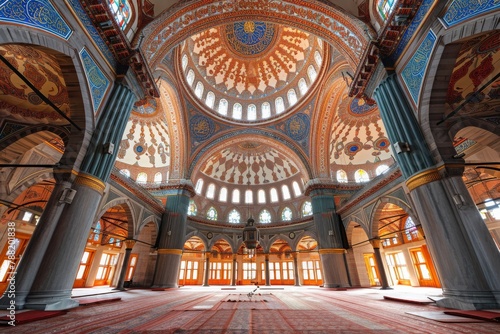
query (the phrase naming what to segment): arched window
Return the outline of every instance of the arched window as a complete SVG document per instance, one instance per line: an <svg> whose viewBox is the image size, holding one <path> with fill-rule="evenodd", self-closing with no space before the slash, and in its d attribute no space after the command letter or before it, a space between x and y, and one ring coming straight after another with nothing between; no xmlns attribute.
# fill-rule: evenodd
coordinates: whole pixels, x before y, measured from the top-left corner
<svg viewBox="0 0 500 334"><path fill-rule="evenodd" d="M154 179L154 183L156 184L160 184L162 181L162 176L161 172L156 172L158 173L155 173Z"/></svg>
<svg viewBox="0 0 500 334"><path fill-rule="evenodd" d="M129 3L128 0L108 0L108 3L112 13L113 13L115 20L118 24L122 31L123 30L124 30L128 23L129 23L131 15L131 8Z"/></svg>
<svg viewBox="0 0 500 334"><path fill-rule="evenodd" d="M261 211L259 215L259 221L262 225L263 224L271 223L271 215L269 211L265 209Z"/></svg>
<svg viewBox="0 0 500 334"><path fill-rule="evenodd" d="M271 116L271 108L269 103L268 102L264 102L262 105L262 117L263 119L268 118Z"/></svg>
<svg viewBox="0 0 500 334"><path fill-rule="evenodd" d="M100 240L101 234L101 229L102 229L100 221L98 221L94 229L93 240L94 242L98 242Z"/></svg>
<svg viewBox="0 0 500 334"><path fill-rule="evenodd" d="M182 69L185 70L188 64L188 57L185 53L182 57Z"/></svg>
<svg viewBox="0 0 500 334"><path fill-rule="evenodd" d="M387 165L379 165L376 169L376 174L377 176L382 174L386 172L389 168Z"/></svg>
<svg viewBox="0 0 500 334"><path fill-rule="evenodd" d="M310 80L310 82L312 82L316 79L317 75L317 74L316 70L313 65L310 65L307 70L307 73Z"/></svg>
<svg viewBox="0 0 500 334"><path fill-rule="evenodd" d="M405 223L404 230L408 241L415 240L419 239L418 238L418 232L417 228L415 224L410 216L408 216Z"/></svg>
<svg viewBox="0 0 500 334"><path fill-rule="evenodd" d="M355 181L358 183L367 182L369 181L369 177L368 173L364 170L362 169L358 169L355 173Z"/></svg>
<svg viewBox="0 0 500 334"><path fill-rule="evenodd" d="M213 221L216 221L218 216L217 211L214 207L210 207L207 212L206 218Z"/></svg>
<svg viewBox="0 0 500 334"><path fill-rule="evenodd" d="M281 219L282 217L282 221L288 221L292 220L293 216L292 210L290 208L286 207L282 210Z"/></svg>
<svg viewBox="0 0 500 334"><path fill-rule="evenodd" d="M234 189L232 193L232 203L240 203L240 191L238 189Z"/></svg>
<svg viewBox="0 0 500 334"><path fill-rule="evenodd" d="M236 224L240 223L240 213L235 209L233 209L229 214L228 219L230 224L231 223Z"/></svg>
<svg viewBox="0 0 500 334"><path fill-rule="evenodd" d="M294 89L290 89L287 94L288 101L290 106L292 106L297 102L297 98L296 91Z"/></svg>
<svg viewBox="0 0 500 334"><path fill-rule="evenodd" d="M187 77L187 84L188 82L189 86L192 86L193 82L194 82L195 76L194 72L191 68L188 72Z"/></svg>
<svg viewBox="0 0 500 334"><path fill-rule="evenodd" d="M323 40L321 38L317 37L317 41L319 46L320 46L321 50L323 47Z"/></svg>
<svg viewBox="0 0 500 334"><path fill-rule="evenodd" d="M302 96L305 95L308 89L306 81L304 78L301 78L298 83L299 90Z"/></svg>
<svg viewBox="0 0 500 334"><path fill-rule="evenodd" d="M348 183L348 179L347 174L344 170L341 169L336 172L336 177L338 182L341 183Z"/></svg>
<svg viewBox="0 0 500 334"><path fill-rule="evenodd" d="M207 96L205 102L208 107L213 108L215 103L215 94L211 91L210 90L207 94Z"/></svg>
<svg viewBox="0 0 500 334"><path fill-rule="evenodd" d="M312 215L312 205L310 201L305 201L302 207L302 215L303 217Z"/></svg>
<svg viewBox="0 0 500 334"><path fill-rule="evenodd" d="M261 190L258 190L258 203L261 204L265 204L266 202L266 194L264 190L263 189L259 189Z"/></svg>
<svg viewBox="0 0 500 334"><path fill-rule="evenodd" d="M221 99L219 102L218 113L222 115L227 115L228 105L228 101L225 99Z"/></svg>
<svg viewBox="0 0 500 334"><path fill-rule="evenodd" d="M384 21L386 21L393 9L397 1L395 0L378 0L377 5L377 9L381 17Z"/></svg>
<svg viewBox="0 0 500 334"><path fill-rule="evenodd" d="M219 201L223 202L227 202L228 191L226 187L222 187L220 190L219 195Z"/></svg>
<svg viewBox="0 0 500 334"><path fill-rule="evenodd" d="M197 82L194 93L195 93L196 96L201 99L203 95L204 87L202 83L203 82L199 82L201 81Z"/></svg>
<svg viewBox="0 0 500 334"><path fill-rule="evenodd" d="M278 193L276 189L277 188L271 188L270 190L270 194L271 202L278 202Z"/></svg>
<svg viewBox="0 0 500 334"><path fill-rule="evenodd" d="M124 169L120 170L120 173L130 178L130 171L127 169Z"/></svg>
<svg viewBox="0 0 500 334"><path fill-rule="evenodd" d="M247 109L247 120L256 120L257 118L257 109L255 105L254 104L250 104Z"/></svg>
<svg viewBox="0 0 500 334"><path fill-rule="evenodd" d="M287 185L282 185L282 191L283 199L286 200L290 199L291 197L289 189Z"/></svg>
<svg viewBox="0 0 500 334"><path fill-rule="evenodd" d="M188 208L188 210L187 214L190 216L196 216L197 212L197 207L194 201L195 200L190 200Z"/></svg>
<svg viewBox="0 0 500 334"><path fill-rule="evenodd" d="M136 182L140 184L143 184L147 183L147 174L144 172L140 172L137 177Z"/></svg>
<svg viewBox="0 0 500 334"><path fill-rule="evenodd" d="M207 189L206 196L206 197L210 199L214 199L215 191L215 184L211 183L212 184L209 184Z"/></svg>
<svg viewBox="0 0 500 334"><path fill-rule="evenodd" d="M253 204L253 191L248 189L245 192L245 204Z"/></svg>
<svg viewBox="0 0 500 334"><path fill-rule="evenodd" d="M233 110L232 117L235 119L241 119L242 117L242 105L238 103L235 103L233 106Z"/></svg>
<svg viewBox="0 0 500 334"><path fill-rule="evenodd" d="M314 58L319 68L321 66L322 62L322 58L320 52L316 50L314 54Z"/></svg>
<svg viewBox="0 0 500 334"><path fill-rule="evenodd" d="M285 107L284 102L282 97L278 97L277 99L276 97L275 104L276 112L277 114L282 113L285 109Z"/></svg>
<svg viewBox="0 0 500 334"><path fill-rule="evenodd" d="M297 181L294 181L292 185L294 190L295 197L297 197L301 195L302 194L301 189Z"/></svg>
<svg viewBox="0 0 500 334"><path fill-rule="evenodd" d="M195 191L197 194L201 194L203 186L204 181L202 180L204 179L198 179L197 183L196 184Z"/></svg>

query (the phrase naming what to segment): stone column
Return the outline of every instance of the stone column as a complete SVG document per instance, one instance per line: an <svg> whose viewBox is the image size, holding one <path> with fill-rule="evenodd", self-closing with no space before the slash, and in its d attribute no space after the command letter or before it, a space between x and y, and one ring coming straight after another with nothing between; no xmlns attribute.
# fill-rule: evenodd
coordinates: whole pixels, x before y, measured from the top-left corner
<svg viewBox="0 0 500 334"><path fill-rule="evenodd" d="M124 258L120 273L120 274L116 288L113 290L121 290L121 291L125 290L124 285L125 278L127 271L128 265L130 258L131 252L136 242L137 241L133 240L128 239L124 241L125 245L126 245Z"/></svg>
<svg viewBox="0 0 500 334"><path fill-rule="evenodd" d="M190 182L172 186L167 192L166 212L163 216L159 231L158 253L153 283L153 287L160 288L173 288L178 287L178 276L186 234L187 213L190 199L194 192Z"/></svg>
<svg viewBox="0 0 500 334"><path fill-rule="evenodd" d="M270 276L269 259L269 254L265 254L265 284L266 286L270 286Z"/></svg>
<svg viewBox="0 0 500 334"><path fill-rule="evenodd" d="M236 266L237 268L237 254L233 254L232 269L231 286L235 286L236 285L237 275Z"/></svg>
<svg viewBox="0 0 500 334"><path fill-rule="evenodd" d="M205 253L205 262L204 269L203 286L209 286L208 280L209 282L210 272L210 253L206 252L208 253Z"/></svg>
<svg viewBox="0 0 500 334"><path fill-rule="evenodd" d="M71 188L72 200L66 195L67 203L60 214L56 222L51 222L56 225L47 247L42 256L43 258L23 307L27 308L47 310L61 310L78 306L78 302L71 298L71 292L74 281L87 240L88 235L100 203L105 187L105 183L109 177L118 151L118 147L131 111L136 98L131 90L116 82L99 119L80 169L79 173L74 172L76 177ZM117 149L111 150L106 148L113 146Z"/></svg>
<svg viewBox="0 0 500 334"><path fill-rule="evenodd" d="M350 287L345 258L346 251L343 244L341 229L344 228L338 215L335 210L334 195L334 189L323 187L319 184L315 184L313 188L310 192L312 203L314 222L317 230L319 253L323 268L323 277L324 287L330 288L339 287Z"/></svg>
<svg viewBox="0 0 500 334"><path fill-rule="evenodd" d="M294 276L295 286L299 286L301 285L300 282L299 270L298 261L298 252L297 252L292 253L292 254L294 266Z"/></svg>
<svg viewBox="0 0 500 334"><path fill-rule="evenodd" d="M376 88L374 95L390 140L392 144L398 143L402 150L396 150L396 159L401 169L424 231L428 245L441 281L444 299L437 301L438 306L465 309L491 309L500 308L500 255L461 177L463 170L463 160L451 163L435 164L411 107L406 98L396 76L392 74ZM443 157L443 161L450 160Z"/></svg>
<svg viewBox="0 0 500 334"><path fill-rule="evenodd" d="M375 260L379 275L380 275L380 279L382 287L380 288L383 290L388 289L392 289L389 285L385 269L383 263L383 261L380 250L380 239L376 238L378 239L374 239L370 240L374 250Z"/></svg>

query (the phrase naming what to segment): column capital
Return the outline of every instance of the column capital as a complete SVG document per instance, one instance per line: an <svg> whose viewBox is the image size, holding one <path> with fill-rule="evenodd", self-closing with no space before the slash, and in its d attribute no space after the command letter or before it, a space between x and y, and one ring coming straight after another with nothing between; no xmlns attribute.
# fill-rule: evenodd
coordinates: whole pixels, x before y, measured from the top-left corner
<svg viewBox="0 0 500 334"><path fill-rule="evenodd" d="M126 247L126 249L131 249L129 250L133 249L134 246L136 242L136 240L128 239L127 239L123 241Z"/></svg>
<svg viewBox="0 0 500 334"><path fill-rule="evenodd" d="M381 242L380 238L373 238L375 239L370 239L370 242L372 246L374 249L378 249L380 248L380 244Z"/></svg>
<svg viewBox="0 0 500 334"><path fill-rule="evenodd" d="M418 173L409 178L406 182L406 184L410 192L416 188L429 183L437 181L441 179L441 175L439 173L438 169L434 168L430 169L428 169Z"/></svg>
<svg viewBox="0 0 500 334"><path fill-rule="evenodd" d="M74 184L86 187L92 189L96 191L101 195L103 194L105 189L106 185L103 181L96 177L92 175L84 173L79 173L76 178Z"/></svg>

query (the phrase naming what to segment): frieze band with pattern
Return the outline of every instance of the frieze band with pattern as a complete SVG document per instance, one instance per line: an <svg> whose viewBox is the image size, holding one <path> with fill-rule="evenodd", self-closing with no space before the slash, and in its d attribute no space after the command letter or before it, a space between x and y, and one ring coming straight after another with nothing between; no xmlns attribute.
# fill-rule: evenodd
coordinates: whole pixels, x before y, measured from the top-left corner
<svg viewBox="0 0 500 334"><path fill-rule="evenodd" d="M182 250L180 249L158 249L158 254L169 254L178 255L182 255Z"/></svg>
<svg viewBox="0 0 500 334"><path fill-rule="evenodd" d="M75 181L75 185L78 185L85 186L92 189L97 191L98 192L102 195L104 193L105 185L102 181L95 177L87 174L79 174L76 179Z"/></svg>
<svg viewBox="0 0 500 334"><path fill-rule="evenodd" d="M319 250L319 254L343 254L347 253L346 249L342 248L329 248L325 249L321 249Z"/></svg>
<svg viewBox="0 0 500 334"><path fill-rule="evenodd" d="M409 178L406 182L406 184L410 192L416 188L421 186L441 179L440 175L437 169L430 169L432 170L427 170Z"/></svg>

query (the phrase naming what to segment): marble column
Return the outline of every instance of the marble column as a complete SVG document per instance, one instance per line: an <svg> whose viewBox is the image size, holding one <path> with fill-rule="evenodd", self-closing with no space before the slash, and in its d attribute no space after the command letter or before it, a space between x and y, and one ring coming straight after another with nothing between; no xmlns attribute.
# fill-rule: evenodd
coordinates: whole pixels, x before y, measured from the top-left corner
<svg viewBox="0 0 500 334"><path fill-rule="evenodd" d="M209 254L211 253L205 253L205 260L204 271L203 284L201 285L208 287L209 285L208 280L209 282L210 272L210 258Z"/></svg>
<svg viewBox="0 0 500 334"><path fill-rule="evenodd" d="M120 274L116 288L113 290L121 290L121 291L125 290L124 285L124 283L130 258L131 252L136 242L135 240L126 239L124 243L126 247L125 249L125 253L122 266L120 272Z"/></svg>
<svg viewBox="0 0 500 334"><path fill-rule="evenodd" d="M270 286L270 276L269 259L269 254L265 254L265 284L266 286Z"/></svg>
<svg viewBox="0 0 500 334"><path fill-rule="evenodd" d="M236 266L237 268L237 254L233 254L232 261L231 285L231 286L235 286L236 285L237 275Z"/></svg>
<svg viewBox="0 0 500 334"><path fill-rule="evenodd" d="M297 252L292 253L292 254L294 266L294 284L295 286L299 286L301 285L300 282L299 270L298 261L298 252Z"/></svg>
<svg viewBox="0 0 500 334"><path fill-rule="evenodd" d="M160 288L173 288L178 287L178 277L181 260L186 234L187 213L190 199L195 193L189 181L178 185L173 185L171 189L166 190L167 192L166 212L163 216L159 231L158 253L153 282L153 287Z"/></svg>
<svg viewBox="0 0 500 334"><path fill-rule="evenodd" d="M370 241L372 245L374 250L375 260L378 272L380 276L380 280L382 287L380 288L384 290L387 289L392 289L389 285L386 272L383 263L383 261L380 250L380 239L373 239Z"/></svg>
<svg viewBox="0 0 500 334"><path fill-rule="evenodd" d="M43 254L43 258L23 307L28 308L46 310L61 310L78 306L78 302L71 298L71 292L74 281L87 240L88 235L96 214L105 188L105 183L109 178L118 150L110 150L104 149L110 146L118 147L131 111L136 98L130 88L116 82L101 114L78 173L74 172L75 177L71 190L73 196L71 201L66 197L67 202L57 220L50 224L56 224L54 231L48 242L48 246Z"/></svg>
<svg viewBox="0 0 500 334"><path fill-rule="evenodd" d="M341 287L350 287L345 257L346 250L343 245L342 234L343 225L335 209L334 196L335 190L316 184L310 192L312 203L314 222L316 227L318 240L319 253L323 269L323 286L328 288Z"/></svg>
<svg viewBox="0 0 500 334"><path fill-rule="evenodd" d="M463 309L490 309L500 308L500 254L489 233L461 177L464 168L463 161L449 163L447 158L443 158L444 163L435 164L414 113L395 75L391 75L375 89L374 96L378 106L391 143L402 143L403 150L397 151L395 157L404 175L408 189L426 237L426 241L433 259L442 284L444 298L437 302L438 306Z"/></svg>

